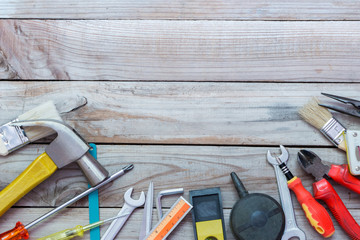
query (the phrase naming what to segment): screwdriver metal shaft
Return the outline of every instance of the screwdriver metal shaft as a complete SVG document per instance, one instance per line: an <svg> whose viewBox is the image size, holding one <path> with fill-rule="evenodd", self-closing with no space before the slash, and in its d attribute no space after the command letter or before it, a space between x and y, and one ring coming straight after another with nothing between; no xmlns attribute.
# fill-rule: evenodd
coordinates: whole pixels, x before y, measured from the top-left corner
<svg viewBox="0 0 360 240"><path fill-rule="evenodd" d="M39 223L48 217L58 212L64 208L72 204L96 190L110 182L125 174L125 173L133 168L133 164L129 165L128 165L118 172L112 175L108 178L104 180L104 181L93 187L85 191L72 199L71 199L63 204L37 219L30 223L25 226L26 229L28 229L35 225Z"/></svg>
<svg viewBox="0 0 360 240"><path fill-rule="evenodd" d="M29 238L28 229L39 223L44 220L48 217L58 212L62 209L70 205L75 202L108 183L114 180L123 175L127 172L133 169L133 164L132 164L125 166L123 169L112 175L99 184L91 188L90 188L79 195L70 200L49 212L25 226L19 221L14 228L10 230L0 234L0 240L14 240L27 239Z"/></svg>

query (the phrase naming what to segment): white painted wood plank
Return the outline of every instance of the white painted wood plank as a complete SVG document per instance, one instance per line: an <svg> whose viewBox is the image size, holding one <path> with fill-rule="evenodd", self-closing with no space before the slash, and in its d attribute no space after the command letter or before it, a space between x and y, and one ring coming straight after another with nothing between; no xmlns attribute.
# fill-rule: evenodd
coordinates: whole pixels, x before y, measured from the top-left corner
<svg viewBox="0 0 360 240"><path fill-rule="evenodd" d="M24 18L79 19L177 19L203 19L248 20L359 20L359 13L360 6L358 1L352 0L344 0L340 2L333 0L320 0L316 1L306 0L302 1L280 0L268 1L264 0L246 1L238 1L234 0L221 2L212 0L206 1L175 0L170 3L163 0L141 1L111 1L89 0L67 1L55 0L51 1L39 0L2 0L0 3L0 18Z"/></svg>
<svg viewBox="0 0 360 240"><path fill-rule="evenodd" d="M123 203L123 195L128 188L134 187L134 196L138 197L141 191L147 191L149 181L154 181L155 195L162 190L182 187L186 190L184 194L187 198L189 190L217 187L221 187L224 208L231 208L238 197L230 177L232 171L236 172L242 180L248 191L253 193L257 192L267 194L279 200L279 198L274 169L266 160L266 154L268 149L274 152L278 152L278 147L234 147L186 146L114 145L98 145L98 160L110 173L114 173L127 164L133 163L135 168L124 176L100 190L100 201L102 207L120 207ZM37 207L52 206L57 206L87 189L86 180L76 165L71 165L58 171L18 202L17 206ZM31 145L5 158L0 158L1 189L11 182L36 156L44 151L44 145ZM296 161L296 155L299 150L298 148L288 148L290 155L288 166L293 174L301 178L305 187L311 192L314 178L303 171ZM346 155L338 149L320 148L310 148L316 153L328 164L346 164ZM342 198L346 206L350 208L357 208L360 201L360 196L334 183L334 187ZM162 202L165 207L170 207L177 197L165 197ZM86 201L81 200L73 206L87 206ZM294 208L302 208L293 196Z"/></svg>
<svg viewBox="0 0 360 240"><path fill-rule="evenodd" d="M35 239L46 236L49 234L81 224L88 224L88 210L83 208L72 208L70 209L66 209L55 216L31 229L30 230L30 238ZM4 216L0 218L0 232L3 232L14 227L15 223L21 219L25 224L30 222L42 215L51 210L52 209L34 208L26 209L18 208L13 211L13 214ZM123 228L115 239L138 239L142 219L143 209L140 208L135 210L128 220ZM189 239L194 239L193 227L192 226L191 214L189 214L172 233L168 239L176 240ZM324 239L313 230L303 215L302 211L299 209L295 211L298 226L304 231L308 240L317 239ZM347 235L332 216L335 228L335 233L330 239L348 239ZM102 220L113 216L117 214L120 208L100 208L100 216ZM229 224L230 209L224 209L224 217L227 235L227 239L231 240L235 239L232 234ZM351 215L352 213L358 223L360 220L360 210L350 209ZM100 227L101 231L101 234L104 234L108 226L107 224ZM157 221L156 213L154 209L153 214L153 227ZM89 239L89 234L87 231L84 235L84 239ZM25 210L27 214L23 214Z"/></svg>
<svg viewBox="0 0 360 240"><path fill-rule="evenodd" d="M296 22L282 21L155 21L119 20L74 21L7 20L0 20L0 49L6 58L0 70L0 78L11 78L53 80L65 79L74 80L103 80L202 81L279 81L322 82L359 81L360 51L358 47L360 43L360 29L357 21L342 21L338 22L320 21L309 22L305 21ZM13 73L9 74L10 68Z"/></svg>
<svg viewBox="0 0 360 240"><path fill-rule="evenodd" d="M262 145L333 146L319 131L300 119L297 112L312 96L319 96L324 103L334 103L327 98L321 97L320 92L326 92L353 98L359 98L360 84L304 84L248 83L206 83L122 82L8 82L0 82L0 123L4 123L48 100L54 100L60 111L64 112L84 103L87 98L87 105L77 110L63 115L65 120L74 126L79 133L88 141L100 143L193 144L238 145ZM341 122L350 129L358 129L360 120L356 118L333 113Z"/></svg>

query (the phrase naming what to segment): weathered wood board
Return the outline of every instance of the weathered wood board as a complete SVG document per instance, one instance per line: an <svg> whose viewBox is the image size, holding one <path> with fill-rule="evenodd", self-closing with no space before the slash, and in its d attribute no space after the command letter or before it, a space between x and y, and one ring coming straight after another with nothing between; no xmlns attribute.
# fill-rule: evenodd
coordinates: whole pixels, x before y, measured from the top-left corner
<svg viewBox="0 0 360 240"><path fill-rule="evenodd" d="M9 78L29 80L111 80L172 81L234 81L323 82L355 82L360 78L358 70L360 66L359 61L360 27L357 21L309 21L191 21L111 20L0 20L0 55L1 61L0 78Z"/></svg>
<svg viewBox="0 0 360 240"><path fill-rule="evenodd" d="M332 146L330 142L316 129L302 120L296 112L314 96L318 96L324 103L335 103L331 99L320 96L320 92L327 92L356 98L360 90L360 84L318 84L238 83L205 83L133 82L50 82L8 82L0 82L0 89L2 93L0 121L4 123L48 100L54 100L65 120L73 125L80 134L88 141L99 143L193 144L222 145L259 145ZM360 120L356 118L337 113L333 113L341 122L350 129L358 129ZM86 105L74 111L70 111L77 106L83 105L88 101Z"/></svg>
<svg viewBox="0 0 360 240"><path fill-rule="evenodd" d="M0 18L32 18L37 19L41 18L60 19L159 19L196 20L200 19L219 20L342 20L359 20L360 8L359 2L355 0L345 0L341 1L331 0L320 0L316 1L306 0L302 1L280 0L268 1L264 0L242 1L238 1L234 0L228 1L203 0L199 1L183 0L176 0L169 2L164 0L148 1L123 1L78 0L77 2L65 0L54 0L50 1L40 0L2 0L0 3Z"/></svg>

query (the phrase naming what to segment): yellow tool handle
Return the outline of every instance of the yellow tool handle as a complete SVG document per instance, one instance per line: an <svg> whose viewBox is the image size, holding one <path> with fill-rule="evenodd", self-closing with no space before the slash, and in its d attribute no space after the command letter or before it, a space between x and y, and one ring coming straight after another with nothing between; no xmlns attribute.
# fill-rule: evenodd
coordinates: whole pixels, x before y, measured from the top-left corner
<svg viewBox="0 0 360 240"><path fill-rule="evenodd" d="M35 187L54 173L57 167L50 157L44 152L44 153L37 157L17 178L5 188L0 192L0 216L2 215L13 205L26 194Z"/></svg>
<svg viewBox="0 0 360 240"><path fill-rule="evenodd" d="M68 229L52 234L48 236L37 239L38 240L67 240L78 236L82 237L84 233L83 227L79 225L73 228L69 229Z"/></svg>

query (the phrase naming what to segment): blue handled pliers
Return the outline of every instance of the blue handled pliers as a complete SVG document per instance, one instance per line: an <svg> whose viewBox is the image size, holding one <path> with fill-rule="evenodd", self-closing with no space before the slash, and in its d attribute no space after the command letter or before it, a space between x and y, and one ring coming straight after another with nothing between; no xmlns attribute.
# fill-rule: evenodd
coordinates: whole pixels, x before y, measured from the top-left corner
<svg viewBox="0 0 360 240"><path fill-rule="evenodd" d="M356 117L360 117L360 101L353 99L348 98L334 95L325 93L320 93L323 95L341 102L343 103L352 105L352 107L336 106L331 105L319 104L320 106L340 112L346 114L351 115Z"/></svg>

